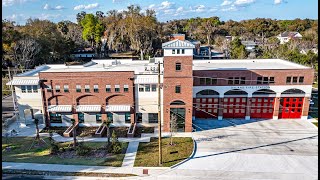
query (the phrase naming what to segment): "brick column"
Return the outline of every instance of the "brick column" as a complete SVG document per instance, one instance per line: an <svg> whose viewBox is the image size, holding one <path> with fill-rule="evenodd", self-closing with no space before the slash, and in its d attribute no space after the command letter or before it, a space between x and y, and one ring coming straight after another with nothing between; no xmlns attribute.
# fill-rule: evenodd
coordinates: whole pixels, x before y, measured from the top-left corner
<svg viewBox="0 0 320 180"><path fill-rule="evenodd" d="M223 103L224 98L223 97L219 97L218 113L218 120L222 120L223 118L223 110L224 106L223 108L224 101Z"/></svg>
<svg viewBox="0 0 320 180"><path fill-rule="evenodd" d="M101 117L102 121L107 120L106 106L102 105L101 112Z"/></svg>
<svg viewBox="0 0 320 180"><path fill-rule="evenodd" d="M302 110L301 119L307 120L308 115L309 111L310 103L310 97L304 97L303 107Z"/></svg>
<svg viewBox="0 0 320 180"><path fill-rule="evenodd" d="M251 108L252 97L248 97L247 99L246 108L246 113L245 120L250 120Z"/></svg>
<svg viewBox="0 0 320 180"><path fill-rule="evenodd" d="M280 98L281 94L279 93L277 93L275 98L274 99L274 104L273 115L273 119L276 120L278 119L279 115L280 100L281 96Z"/></svg>
<svg viewBox="0 0 320 180"><path fill-rule="evenodd" d="M73 119L75 119L75 123L79 123L78 114L76 111L76 105L73 105L72 108Z"/></svg>
<svg viewBox="0 0 320 180"><path fill-rule="evenodd" d="M186 107L185 110L185 132L192 132L192 108L193 110L192 106L190 107Z"/></svg>

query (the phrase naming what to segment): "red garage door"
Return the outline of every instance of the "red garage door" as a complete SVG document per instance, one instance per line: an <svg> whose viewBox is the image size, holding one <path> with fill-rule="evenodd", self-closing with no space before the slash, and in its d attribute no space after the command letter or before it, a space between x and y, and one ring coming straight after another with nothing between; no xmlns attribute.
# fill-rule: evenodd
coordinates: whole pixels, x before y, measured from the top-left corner
<svg viewBox="0 0 320 180"><path fill-rule="evenodd" d="M251 102L251 112L250 117L253 118L271 118L273 117L274 101L274 97L253 97Z"/></svg>
<svg viewBox="0 0 320 180"><path fill-rule="evenodd" d="M282 97L280 100L279 118L283 119L290 118L301 118L302 110L303 103L304 99L303 97Z"/></svg>
<svg viewBox="0 0 320 180"><path fill-rule="evenodd" d="M210 119L219 117L218 116L218 110L219 98L194 98L194 103L196 107L195 110L195 117L198 118L208 118Z"/></svg>
<svg viewBox="0 0 320 180"><path fill-rule="evenodd" d="M246 97L227 97L229 98L224 98L223 107L223 118L245 118L246 111L247 99Z"/></svg>

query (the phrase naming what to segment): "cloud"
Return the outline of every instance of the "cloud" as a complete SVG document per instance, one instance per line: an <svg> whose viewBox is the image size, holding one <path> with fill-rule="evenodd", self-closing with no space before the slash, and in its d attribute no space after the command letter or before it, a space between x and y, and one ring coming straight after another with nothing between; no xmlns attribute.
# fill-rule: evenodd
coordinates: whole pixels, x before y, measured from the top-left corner
<svg viewBox="0 0 320 180"><path fill-rule="evenodd" d="M38 16L40 20L50 20L55 19L62 16L60 15L62 14L40 14L42 15Z"/></svg>
<svg viewBox="0 0 320 180"><path fill-rule="evenodd" d="M231 6L230 7L221 9L221 11L235 11L238 9L233 5Z"/></svg>
<svg viewBox="0 0 320 180"><path fill-rule="evenodd" d="M148 9L154 9L155 8L155 4L152 4L148 6Z"/></svg>
<svg viewBox="0 0 320 180"><path fill-rule="evenodd" d="M86 9L84 10L93 9L99 7L99 4L98 3L94 3L94 4L83 5L79 5L74 7L74 10L79 10Z"/></svg>
<svg viewBox="0 0 320 180"><path fill-rule="evenodd" d="M20 4L25 2L28 0L3 0L2 3L3 6L11 6L16 4Z"/></svg>
<svg viewBox="0 0 320 180"><path fill-rule="evenodd" d="M44 5L43 9L48 10L59 10L66 9L64 7L59 5L60 6L52 7L47 4L45 4L45 7Z"/></svg>
<svg viewBox="0 0 320 180"><path fill-rule="evenodd" d="M226 6L232 4L232 2L227 0L223 1L224 2L220 5L222 6Z"/></svg>
<svg viewBox="0 0 320 180"><path fill-rule="evenodd" d="M251 4L255 2L255 0L236 0L234 3L234 5L241 6L246 6Z"/></svg>
<svg viewBox="0 0 320 180"><path fill-rule="evenodd" d="M172 9L175 3L167 1L163 1L165 2L162 2L160 7L158 8L161 9Z"/></svg>
<svg viewBox="0 0 320 180"><path fill-rule="evenodd" d="M182 12L183 12L184 8L183 7L179 7L176 11L177 13Z"/></svg>
<svg viewBox="0 0 320 180"><path fill-rule="evenodd" d="M204 5L200 5L195 7L196 8L195 11L197 12L201 12L205 11L205 6Z"/></svg>
<svg viewBox="0 0 320 180"><path fill-rule="evenodd" d="M12 21L17 21L15 22L20 21L28 19L22 14L13 14L10 16L6 16L5 19Z"/></svg>
<svg viewBox="0 0 320 180"><path fill-rule="evenodd" d="M282 3L282 0L274 0L274 4L276 4L277 5Z"/></svg>

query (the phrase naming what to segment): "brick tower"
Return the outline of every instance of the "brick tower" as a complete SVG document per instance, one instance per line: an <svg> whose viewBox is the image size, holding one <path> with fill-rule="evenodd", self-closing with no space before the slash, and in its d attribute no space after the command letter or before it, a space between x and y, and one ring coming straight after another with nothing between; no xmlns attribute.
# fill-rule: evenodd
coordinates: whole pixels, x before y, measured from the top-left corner
<svg viewBox="0 0 320 180"><path fill-rule="evenodd" d="M162 44L162 48L164 49L164 57L163 61L164 65L164 69L163 100L163 131L167 132L170 131L170 119L172 114L177 117L178 132L192 132L192 119L193 101L192 97L193 85L192 69L193 53L194 45L188 41L184 41L177 39Z"/></svg>

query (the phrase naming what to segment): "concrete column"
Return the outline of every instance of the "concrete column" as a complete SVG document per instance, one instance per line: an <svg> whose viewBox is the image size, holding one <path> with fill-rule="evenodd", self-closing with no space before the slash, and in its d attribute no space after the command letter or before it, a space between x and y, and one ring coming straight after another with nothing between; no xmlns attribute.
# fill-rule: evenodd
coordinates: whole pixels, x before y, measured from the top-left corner
<svg viewBox="0 0 320 180"><path fill-rule="evenodd" d="M224 98L223 97L219 97L218 113L218 120L222 120L223 118L223 110L224 106L223 108L224 101L223 103Z"/></svg>
<svg viewBox="0 0 320 180"><path fill-rule="evenodd" d="M248 97L247 100L246 109L246 113L245 120L250 120L251 107L252 97Z"/></svg>
<svg viewBox="0 0 320 180"><path fill-rule="evenodd" d="M303 107L302 108L302 112L301 119L306 120L307 120L309 111L310 103L310 97L304 97Z"/></svg>
<svg viewBox="0 0 320 180"><path fill-rule="evenodd" d="M277 93L275 98L274 101L273 117L273 120L278 120L279 114L280 100L281 93Z"/></svg>

